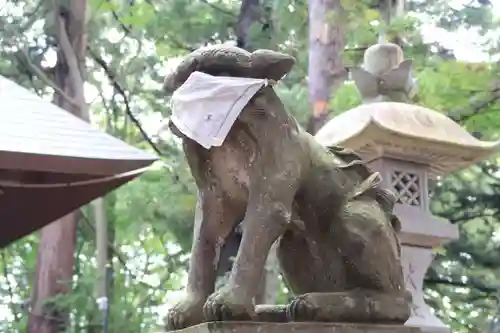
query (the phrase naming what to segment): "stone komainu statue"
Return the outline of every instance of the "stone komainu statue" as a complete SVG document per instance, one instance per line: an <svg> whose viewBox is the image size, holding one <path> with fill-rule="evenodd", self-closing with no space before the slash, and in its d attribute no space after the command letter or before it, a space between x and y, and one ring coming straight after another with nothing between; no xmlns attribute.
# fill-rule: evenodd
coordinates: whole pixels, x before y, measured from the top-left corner
<svg viewBox="0 0 500 333"><path fill-rule="evenodd" d="M260 309L253 304L268 253L273 243L278 241L277 252L283 278L296 297L286 308L286 319L293 321L324 321L390 323L404 323L410 315L410 294L405 290L397 234L399 222L393 214L394 198L390 192L379 188L380 174L371 172L354 152L335 147L324 148L299 126L294 118L288 114L272 86L264 86L253 97L238 117L221 146L206 149L186 136L171 122L170 129L183 139L183 148L198 189L198 207L185 298L170 310L166 319L166 329L179 329L206 321L235 320L258 320L265 317L265 312L279 312L278 308L267 307ZM196 71L212 75L280 80L292 67L295 59L284 54L266 50L260 50L250 53L238 48L219 45L198 50L188 55L175 71L165 79L165 90L172 92L178 88ZM227 285L215 291L215 281L220 249L242 215L243 236Z"/></svg>

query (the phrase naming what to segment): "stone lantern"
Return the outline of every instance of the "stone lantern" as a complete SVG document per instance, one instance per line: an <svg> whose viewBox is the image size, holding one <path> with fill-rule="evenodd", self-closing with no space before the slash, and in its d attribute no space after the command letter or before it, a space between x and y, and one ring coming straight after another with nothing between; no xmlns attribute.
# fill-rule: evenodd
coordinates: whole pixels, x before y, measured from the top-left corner
<svg viewBox="0 0 500 333"><path fill-rule="evenodd" d="M417 105L411 104L410 100L415 90L415 84L411 74L411 60L404 60L401 48L395 44L385 43L372 46L366 50L362 68L356 68L351 71L352 77L363 100L363 104L336 117L326 124L316 135L316 139L325 146L338 145L355 150L375 170L381 172L384 186L391 189L397 195L396 213L402 224L400 238L402 245L402 260L407 288L412 292L414 305L411 317L405 325L419 327L424 332L450 332L450 329L439 320L424 301L423 294L423 281L425 274L433 259L433 248L458 238L458 227L446 221L433 216L429 208L429 185L438 176L442 176L467 167L487 158L500 149L500 142L484 142L476 139L455 122L441 113Z"/></svg>

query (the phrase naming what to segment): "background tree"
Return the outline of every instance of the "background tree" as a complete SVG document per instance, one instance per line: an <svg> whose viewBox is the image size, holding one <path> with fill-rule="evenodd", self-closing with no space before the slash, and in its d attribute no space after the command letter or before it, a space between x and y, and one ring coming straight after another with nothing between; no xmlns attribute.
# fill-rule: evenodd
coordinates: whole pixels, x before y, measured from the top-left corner
<svg viewBox="0 0 500 333"><path fill-rule="evenodd" d="M308 0L309 26L309 39L308 84L309 100L311 104L311 114L308 124L307 129L309 133L314 134L327 122L329 113L329 103L331 99L332 92L336 90L343 82L347 74L343 65L343 52L345 43L344 34L347 18L343 15L346 13L341 4L341 0Z"/></svg>
<svg viewBox="0 0 500 333"><path fill-rule="evenodd" d="M67 283L72 280L76 239L76 213L71 213L43 228L40 233L40 241L37 253L37 263L30 308L28 331L35 333L55 333L65 328L69 313L67 308L62 308L51 302L52 298L67 294L71 289L71 285ZM78 1L60 2L55 0L51 4L46 3L39 6L47 6L47 11L45 23L45 32L57 48L56 57L56 63L53 69L53 81L55 90L53 102L70 112L84 119L89 117L84 95L85 65L85 56L87 44L86 25L86 1Z"/></svg>

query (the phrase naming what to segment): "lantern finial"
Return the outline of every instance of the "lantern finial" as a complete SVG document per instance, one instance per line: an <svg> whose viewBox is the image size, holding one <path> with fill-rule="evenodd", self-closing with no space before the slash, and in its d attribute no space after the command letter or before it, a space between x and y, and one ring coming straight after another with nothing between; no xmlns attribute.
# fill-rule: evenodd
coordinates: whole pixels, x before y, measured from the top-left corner
<svg viewBox="0 0 500 333"><path fill-rule="evenodd" d="M416 85L411 73L412 59L404 59L404 55L401 47L396 44L390 43L380 43L371 46L365 51L364 60L362 67L354 68L351 71L353 79L364 103L369 103L385 101L400 102L410 102L416 91Z"/></svg>

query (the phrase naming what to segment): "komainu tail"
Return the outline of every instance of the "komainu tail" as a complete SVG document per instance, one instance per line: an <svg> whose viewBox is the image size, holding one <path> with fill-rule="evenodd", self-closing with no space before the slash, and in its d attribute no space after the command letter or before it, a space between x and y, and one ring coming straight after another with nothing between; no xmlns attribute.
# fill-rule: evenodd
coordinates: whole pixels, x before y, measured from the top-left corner
<svg viewBox="0 0 500 333"><path fill-rule="evenodd" d="M363 181L350 194L350 200L363 194L369 194L373 193L377 202L381 205L382 209L391 217L390 220L392 226L397 233L401 230L401 222L394 213L394 207L396 202L396 198L392 191L380 187L381 177L379 173L372 171L357 153L352 150L340 147L341 146L331 146L327 148L331 154L335 155L346 163L345 165L341 165L340 168L345 169L350 169L357 173Z"/></svg>

